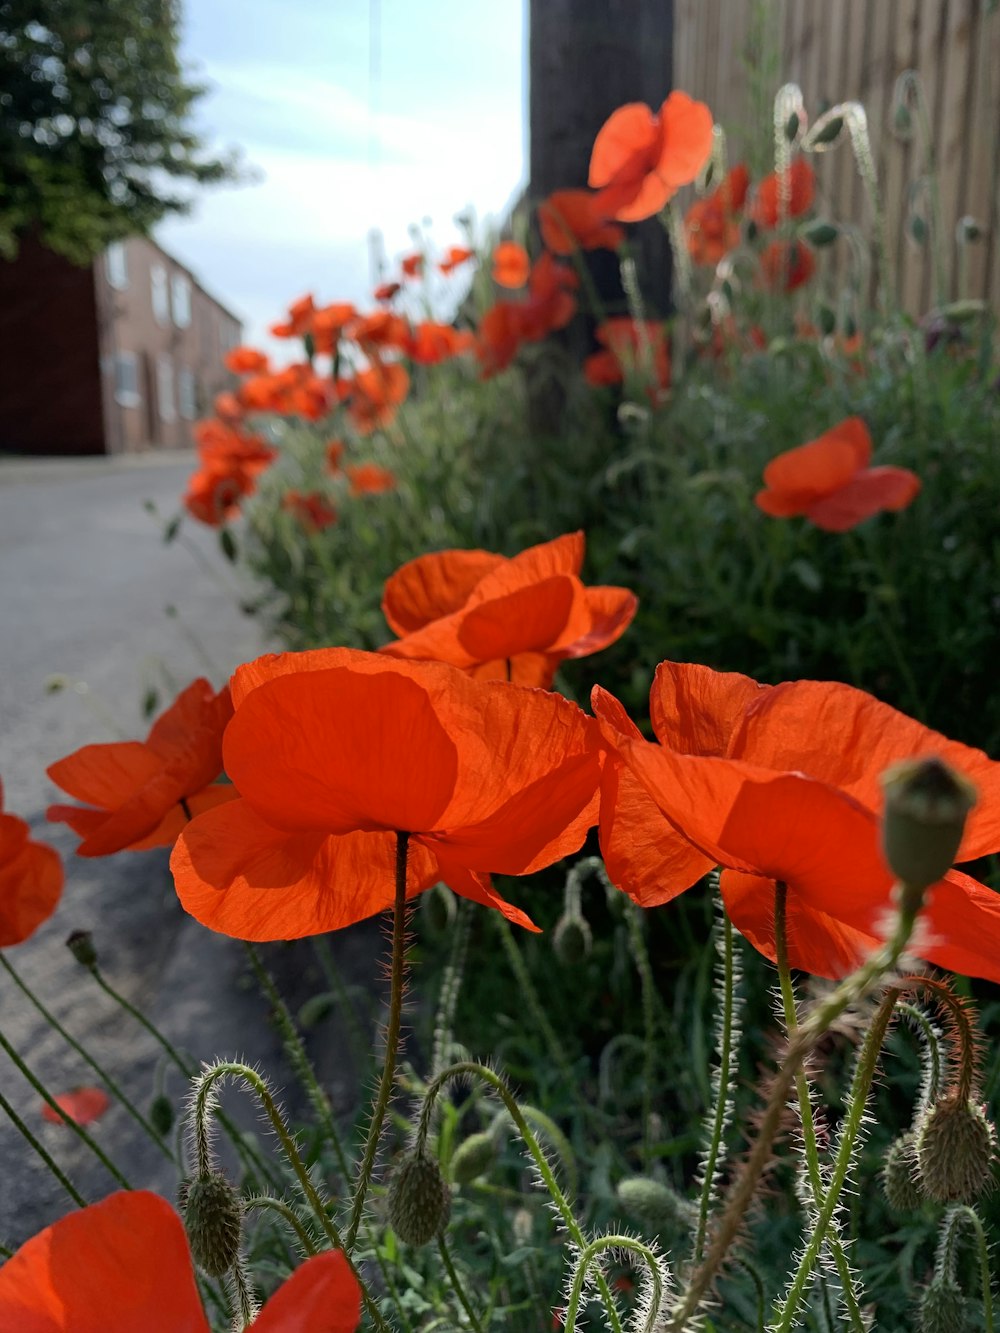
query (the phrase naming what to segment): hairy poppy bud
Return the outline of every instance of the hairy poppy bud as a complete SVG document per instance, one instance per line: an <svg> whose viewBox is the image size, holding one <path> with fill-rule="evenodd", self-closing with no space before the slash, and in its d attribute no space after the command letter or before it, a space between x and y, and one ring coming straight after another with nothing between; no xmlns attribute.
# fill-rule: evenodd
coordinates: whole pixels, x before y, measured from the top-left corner
<svg viewBox="0 0 1000 1333"><path fill-rule="evenodd" d="M810 223L802 229L802 237L811 245L817 248L823 248L832 244L840 234L839 227L825 220L817 220Z"/></svg>
<svg viewBox="0 0 1000 1333"><path fill-rule="evenodd" d="M976 802L976 791L971 783L940 760L932 757L906 761L890 768L881 777L885 798L882 833L884 854L893 873L905 884L919 890L927 888L943 877L953 864L961 842L967 817Z"/></svg>
<svg viewBox="0 0 1000 1333"><path fill-rule="evenodd" d="M469 1136L458 1146L451 1158L451 1175L454 1182L460 1185L466 1184L489 1171L497 1159L497 1145L493 1134L486 1130Z"/></svg>
<svg viewBox="0 0 1000 1333"><path fill-rule="evenodd" d="M411 1152L406 1154L397 1166L390 1182L388 1199L390 1224L398 1237L408 1244L421 1245L428 1243L448 1221L451 1205L450 1191L436 1159L423 1152Z"/></svg>
<svg viewBox="0 0 1000 1333"><path fill-rule="evenodd" d="M591 950L593 940L591 926L578 912L564 913L556 925L553 935L553 949L559 961L568 966L580 963L588 956Z"/></svg>
<svg viewBox="0 0 1000 1333"><path fill-rule="evenodd" d="M971 1100L963 1100L953 1093L945 1096L926 1112L917 1129L916 1153L923 1190L932 1199L939 1202L970 1202L991 1186L996 1143L996 1131L982 1108Z"/></svg>
<svg viewBox="0 0 1000 1333"><path fill-rule="evenodd" d="M237 1260L240 1248L243 1207L238 1193L220 1172L198 1178L189 1184L186 1195L184 1220L193 1259L208 1276L221 1277L233 1267Z"/></svg>
<svg viewBox="0 0 1000 1333"><path fill-rule="evenodd" d="M617 1200L628 1212L640 1218L652 1228L658 1230L667 1226L687 1225L691 1217L691 1205L666 1184L644 1177L631 1177L620 1181L616 1189Z"/></svg>
<svg viewBox="0 0 1000 1333"><path fill-rule="evenodd" d="M65 942L74 957L82 966L89 968L95 967L97 963L97 955L90 931L78 930L72 932Z"/></svg>
<svg viewBox="0 0 1000 1333"><path fill-rule="evenodd" d="M969 1326L966 1316L966 1300L958 1287L952 1280L945 1278L935 1278L925 1290L921 1299L919 1318L919 1333L965 1333Z"/></svg>
<svg viewBox="0 0 1000 1333"><path fill-rule="evenodd" d="M893 1212L908 1213L917 1210L923 1201L916 1158L916 1135L911 1129L894 1140L887 1151L882 1170L882 1182L886 1199Z"/></svg>
<svg viewBox="0 0 1000 1333"><path fill-rule="evenodd" d="M156 1096L150 1106L149 1119L155 1130L161 1137L165 1137L172 1128L175 1120L174 1107L167 1096L161 1094Z"/></svg>

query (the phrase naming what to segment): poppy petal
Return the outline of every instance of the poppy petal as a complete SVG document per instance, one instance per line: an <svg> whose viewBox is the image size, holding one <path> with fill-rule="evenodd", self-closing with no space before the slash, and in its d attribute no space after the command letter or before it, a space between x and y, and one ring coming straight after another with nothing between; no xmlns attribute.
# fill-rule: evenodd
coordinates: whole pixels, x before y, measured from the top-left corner
<svg viewBox="0 0 1000 1333"><path fill-rule="evenodd" d="M7 814L0 814L0 867L19 856L28 841L29 835L29 824L18 816Z"/></svg>
<svg viewBox="0 0 1000 1333"><path fill-rule="evenodd" d="M692 98L680 89L670 93L660 109L660 120L662 127L662 146L655 172L672 191L695 180L711 154L713 142L714 119L707 105Z"/></svg>
<svg viewBox="0 0 1000 1333"><path fill-rule="evenodd" d="M835 532L847 531L882 511L898 511L908 506L921 489L921 481L912 471L894 467L878 467L861 472L835 493L812 502L804 510L805 515L817 526L826 531Z"/></svg>
<svg viewBox="0 0 1000 1333"><path fill-rule="evenodd" d="M742 722L747 709L757 697L770 689L742 674L717 672L703 665L665 661L658 665L650 693L650 717L655 735L663 746L687 754L709 756L724 756L730 753L730 741ZM747 755L738 755L764 767L786 767ZM794 768L808 769L806 765L789 765Z"/></svg>
<svg viewBox="0 0 1000 1333"><path fill-rule="evenodd" d="M355 1333L361 1319L361 1295L359 1286L343 1253L337 1250L323 1252L308 1259L291 1274L267 1302L253 1325L254 1333Z"/></svg>
<svg viewBox="0 0 1000 1333"><path fill-rule="evenodd" d="M396 840L395 834L359 832L326 837L321 834L290 834L266 824L244 800L235 800L193 820L179 838L170 861L177 891L183 908L209 929L237 938L257 941L300 938L342 928L391 907L394 900ZM436 881L441 875L431 853L411 839L408 858L408 898Z"/></svg>
<svg viewBox="0 0 1000 1333"><path fill-rule="evenodd" d="M103 1116L110 1106L110 1099L102 1089L94 1087L80 1087L65 1093L56 1095L53 1099L71 1120L79 1125L86 1126ZM48 1103L43 1103L41 1107L42 1118L60 1126L66 1123Z"/></svg>
<svg viewBox="0 0 1000 1333"><path fill-rule="evenodd" d="M523 652L557 651L585 636L592 624L583 585L573 576L557 575L496 595L487 601L475 601L475 594L461 614L457 630L458 642L473 661L514 657Z"/></svg>
<svg viewBox="0 0 1000 1333"><path fill-rule="evenodd" d="M130 741L87 745L48 767L46 771L51 780L73 797L105 810L112 810L131 797L143 785L164 770L163 760L141 742Z"/></svg>
<svg viewBox="0 0 1000 1333"><path fill-rule="evenodd" d="M198 1294L183 1224L167 1202L149 1191L118 1192L103 1201L70 1214L27 1241L0 1269L0 1326L22 1333L155 1333L210 1333Z"/></svg>
<svg viewBox="0 0 1000 1333"><path fill-rule="evenodd" d="M64 880L62 861L55 850L41 843L25 841L20 851L0 867L0 949L24 942L55 911L61 896Z"/></svg>
<svg viewBox="0 0 1000 1333"><path fill-rule="evenodd" d="M619 639L631 623L638 608L638 599L630 590L609 585L584 588L584 594L586 607L590 618L590 625L587 632L562 649L563 655L568 658L576 658L596 653Z"/></svg>
<svg viewBox="0 0 1000 1333"><path fill-rule="evenodd" d="M190 819L221 804L237 799L239 794L232 784L211 784L200 792L184 799L190 814L186 814L180 803L174 804L154 831L146 837L129 845L129 851L142 851L157 847L172 847Z"/></svg>
<svg viewBox="0 0 1000 1333"><path fill-rule="evenodd" d="M929 891L919 919L912 947L917 954L940 967L954 973L1000 982L1000 894L968 876L953 870Z"/></svg>
<svg viewBox="0 0 1000 1333"><path fill-rule="evenodd" d="M788 497L796 496L806 500L822 497L844 486L870 461L872 449L870 434L863 420L856 416L843 421L816 439L778 455L764 468L763 477L767 489Z"/></svg>
<svg viewBox="0 0 1000 1333"><path fill-rule="evenodd" d="M588 184L592 187L600 187L608 184L625 167L629 165L637 153L647 153L658 141L660 131L659 122L647 104L631 102L615 110L600 129L594 143L589 167Z"/></svg>
<svg viewBox="0 0 1000 1333"><path fill-rule="evenodd" d="M540 933L540 928L522 911L503 898L495 889L489 875L470 871L467 867L456 862L450 862L447 857L438 854L443 881L456 893L470 900L499 911L509 921L535 933Z"/></svg>

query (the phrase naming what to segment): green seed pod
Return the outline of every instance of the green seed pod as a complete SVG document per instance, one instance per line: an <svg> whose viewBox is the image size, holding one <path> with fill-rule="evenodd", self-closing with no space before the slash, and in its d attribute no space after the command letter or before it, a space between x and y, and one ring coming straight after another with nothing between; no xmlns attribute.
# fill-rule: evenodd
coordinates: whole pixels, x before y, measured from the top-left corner
<svg viewBox="0 0 1000 1333"><path fill-rule="evenodd" d="M451 1206L451 1194L437 1161L424 1152L410 1152L405 1155L396 1167L389 1185L388 1210L390 1223L397 1236L406 1243L419 1246L428 1243L447 1224Z"/></svg>
<svg viewBox="0 0 1000 1333"><path fill-rule="evenodd" d="M490 1131L482 1131L469 1136L457 1147L451 1158L451 1178L456 1184L464 1185L487 1173L495 1163L498 1155L496 1140Z"/></svg>
<svg viewBox="0 0 1000 1333"><path fill-rule="evenodd" d="M996 1144L996 1131L983 1109L971 1100L962 1101L955 1093L949 1093L926 1112L917 1128L916 1153L922 1187L928 1197L938 1202L970 1203L991 1186Z"/></svg>
<svg viewBox="0 0 1000 1333"><path fill-rule="evenodd" d="M175 1121L175 1115L173 1105L167 1097L161 1094L156 1096L150 1106L149 1119L155 1130L161 1137L165 1137L171 1130Z"/></svg>
<svg viewBox="0 0 1000 1333"><path fill-rule="evenodd" d="M844 130L844 119L842 115L831 116L825 123L819 122L812 133L808 138L808 147L813 148L821 146L829 147L838 141Z"/></svg>
<svg viewBox="0 0 1000 1333"><path fill-rule="evenodd" d="M590 924L577 912L563 914L554 929L553 936L553 949L560 962L568 966L579 964L589 955L594 941Z"/></svg>
<svg viewBox="0 0 1000 1333"><path fill-rule="evenodd" d="M817 220L810 223L802 229L801 234L804 240L814 247L823 248L832 244L840 234L839 229L835 224L822 220Z"/></svg>
<svg viewBox="0 0 1000 1333"><path fill-rule="evenodd" d="M67 946L75 959L83 966L89 968L95 967L97 963L97 955L90 931L78 930L72 932L65 942Z"/></svg>
<svg viewBox="0 0 1000 1333"><path fill-rule="evenodd" d="M785 137L790 142L794 142L800 130L800 118L796 112L792 112L785 124Z"/></svg>
<svg viewBox="0 0 1000 1333"><path fill-rule="evenodd" d="M188 1187L184 1219L193 1259L208 1276L221 1277L233 1267L239 1256L243 1210L242 1202L237 1192L220 1172L197 1178Z"/></svg>
<svg viewBox="0 0 1000 1333"><path fill-rule="evenodd" d="M910 1213L917 1210L923 1201L916 1157L916 1134L911 1130L897 1137L889 1147L882 1167L882 1182L886 1199L891 1209L897 1213Z"/></svg>
<svg viewBox="0 0 1000 1333"><path fill-rule="evenodd" d="M922 1295L919 1314L919 1333L969 1333L972 1327L966 1316L966 1301L957 1285L949 1279L935 1278Z"/></svg>
<svg viewBox="0 0 1000 1333"><path fill-rule="evenodd" d="M616 1188L617 1199L626 1211L642 1220L651 1228L657 1230L689 1224L691 1216L691 1205L666 1184L644 1177L631 1177L620 1181Z"/></svg>
<svg viewBox="0 0 1000 1333"><path fill-rule="evenodd" d="M953 865L963 834L967 817L976 802L976 790L970 782L939 759L932 757L906 761L887 770L881 777L885 800L882 829L883 851L890 868L901 882L921 891L941 879Z"/></svg>

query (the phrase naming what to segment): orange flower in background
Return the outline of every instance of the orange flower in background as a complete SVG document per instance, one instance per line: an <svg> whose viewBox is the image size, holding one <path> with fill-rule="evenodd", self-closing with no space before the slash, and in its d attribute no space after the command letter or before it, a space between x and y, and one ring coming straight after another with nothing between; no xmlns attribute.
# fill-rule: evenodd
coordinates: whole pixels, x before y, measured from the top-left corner
<svg viewBox="0 0 1000 1333"><path fill-rule="evenodd" d="M241 469L254 478L264 471L277 456L277 450L267 444L262 436L249 433L239 428L214 419L208 419L194 423L193 433L202 464L207 468L221 471Z"/></svg>
<svg viewBox="0 0 1000 1333"><path fill-rule="evenodd" d="M401 284L397 281L391 281L383 283L376 287L372 297L377 301L382 302L391 301L399 292L402 288Z"/></svg>
<svg viewBox="0 0 1000 1333"><path fill-rule="evenodd" d="M608 215L620 221L638 221L658 213L681 186L694 181L712 153L713 119L708 107L680 91L672 92L656 114L646 104L630 103L616 110L599 131L591 156L588 184L599 190L598 206L606 209Z"/></svg>
<svg viewBox="0 0 1000 1333"><path fill-rule="evenodd" d="M493 255L492 275L495 281L501 286L514 289L524 286L531 270L531 261L524 247L513 241L504 241L497 245Z"/></svg>
<svg viewBox="0 0 1000 1333"><path fill-rule="evenodd" d="M584 376L594 386L612 386L622 383L628 374L643 374L654 381L656 389L665 390L670 384L670 360L666 326L653 320L638 323L629 317L617 317L605 321L596 328L595 337L604 349L587 357L584 363Z"/></svg>
<svg viewBox="0 0 1000 1333"><path fill-rule="evenodd" d="M70 1214L33 1236L0 1269L0 1327L15 1333L186 1333L211 1333L203 1308L183 1223L165 1199L145 1190L123 1191ZM271 1297L252 1326L255 1333L354 1333L360 1321L362 1295L343 1252L329 1249L304 1261Z"/></svg>
<svg viewBox="0 0 1000 1333"><path fill-rule="evenodd" d="M340 928L390 907L394 898L397 833L408 833L407 892L410 897L442 879L457 893L530 927L530 919L499 896L489 880L490 872L521 876L548 865L579 848L595 818L602 753L599 727L576 706L560 696L492 681L475 681L446 665L398 661L345 648L266 656L237 670L231 683L236 712L224 742L225 763L242 798L191 822L175 849L171 863L181 904L205 926L241 939L291 939Z"/></svg>
<svg viewBox="0 0 1000 1333"><path fill-rule="evenodd" d="M357 495L385 493L396 488L397 480L394 472L373 463L345 467L345 473L349 481L352 494Z"/></svg>
<svg viewBox="0 0 1000 1333"><path fill-rule="evenodd" d="M406 277L415 278L422 276L424 267L424 257L422 253L415 252L407 255L402 258L400 266L402 272Z"/></svg>
<svg viewBox="0 0 1000 1333"><path fill-rule="evenodd" d="M577 302L572 293L579 287L579 279L572 269L558 262L548 253L543 253L532 267L528 281L528 299L520 306L521 334L526 341L538 341L569 323L577 309Z"/></svg>
<svg viewBox="0 0 1000 1333"><path fill-rule="evenodd" d="M145 742L131 741L87 745L47 768L48 777L59 787L88 806L52 805L47 812L48 820L66 823L83 839L76 851L83 856L104 856L124 849L137 850L171 845L190 816L234 798L232 786L214 783L222 771L222 733L233 711L227 687L216 693L209 681L201 677L187 687L153 725Z"/></svg>
<svg viewBox="0 0 1000 1333"><path fill-rule="evenodd" d="M753 220L762 228L769 229L778 226L782 189L782 184L786 195L784 218L796 218L807 212L812 207L815 191L815 173L806 158L798 157L780 177L778 173L772 173L763 179L758 186L751 213Z"/></svg>
<svg viewBox="0 0 1000 1333"><path fill-rule="evenodd" d="M352 302L336 302L315 311L312 322L313 350L318 354L332 355L347 326L358 317L358 312Z"/></svg>
<svg viewBox="0 0 1000 1333"><path fill-rule="evenodd" d="M344 440L339 439L330 439L325 446L325 460L327 471L333 474L339 473L345 450Z"/></svg>
<svg viewBox="0 0 1000 1333"><path fill-rule="evenodd" d="M514 359L524 337L524 323L521 305L510 301L500 301L487 310L480 321L476 346L476 355L482 367L481 378L488 378L509 366Z"/></svg>
<svg viewBox="0 0 1000 1333"><path fill-rule="evenodd" d="M865 422L856 416L839 423L817 439L780 454L767 465L763 474L766 489L756 493L755 504L772 517L804 516L820 528L834 533L848 530L883 510L898 511L908 506L920 491L921 480L909 470L891 466L869 467L873 445Z"/></svg>
<svg viewBox="0 0 1000 1333"><path fill-rule="evenodd" d="M732 922L765 955L774 959L773 906L775 881L788 884L788 954L792 965L831 979L848 973L879 944L890 913L894 877L885 864L880 847L881 774L897 760L936 755L967 776L979 789L980 799L968 822L957 860L973 860L1000 848L1000 766L980 751L952 741L851 686L802 680L769 687L737 674L718 673L701 666L664 662L658 667L650 699L650 715L658 744L645 741L615 698L596 686L592 705L619 757L605 764L600 823L601 847L611 879L643 907L664 903L698 882L713 866L723 865L722 894ZM1000 895L953 870L930 891L912 952L957 973L1000 981Z"/></svg>
<svg viewBox="0 0 1000 1333"><path fill-rule="evenodd" d="M65 1093L56 1095L53 1099L71 1120L84 1127L102 1117L110 1107L110 1099L102 1089L94 1087L80 1087ZM48 1103L41 1103L41 1117L51 1123L62 1126L66 1123Z"/></svg>
<svg viewBox="0 0 1000 1333"><path fill-rule="evenodd" d="M318 492L301 492L297 490L289 490L282 497L281 508L294 517L305 531L312 534L318 533L338 522L338 512L325 496Z"/></svg>
<svg viewBox="0 0 1000 1333"><path fill-rule="evenodd" d="M475 251L467 247L453 245L448 248L444 257L438 265L440 272L447 275L455 271L459 267L475 257Z"/></svg>
<svg viewBox="0 0 1000 1333"><path fill-rule="evenodd" d="M448 551L419 557L401 567L387 582L382 607L388 625L402 637L381 647L380 652L395 657L446 662L481 679L508 679L521 684L548 687L562 661L595 653L619 639L634 617L638 601L628 589L613 587L585 587L579 577L584 555L584 534L578 531L527 549L511 559L483 551Z"/></svg>
<svg viewBox="0 0 1000 1333"><path fill-rule="evenodd" d="M453 325L424 320L414 327L406 349L407 353L416 364L433 365L475 349L475 335L469 330L458 330Z"/></svg>
<svg viewBox="0 0 1000 1333"><path fill-rule="evenodd" d="M816 259L813 250L801 240L789 241L772 241L761 254L761 269L768 286L791 292L808 282L814 275L816 268Z"/></svg>
<svg viewBox="0 0 1000 1333"><path fill-rule="evenodd" d="M239 515L241 501L257 489L253 476L240 466L221 462L201 468L189 477L187 490L181 501L191 516L211 527L218 527L235 519Z"/></svg>
<svg viewBox="0 0 1000 1333"><path fill-rule="evenodd" d="M269 368L269 359L266 354L254 348L247 346L239 346L227 352L224 358L224 362L227 368L237 374L266 372Z"/></svg>
<svg viewBox="0 0 1000 1333"><path fill-rule="evenodd" d="M216 395L212 406L217 416L225 422L238 424L244 415L244 407L235 394L228 391Z"/></svg>
<svg viewBox="0 0 1000 1333"><path fill-rule="evenodd" d="M16 816L3 813L3 788L0 782L0 948L13 946L27 940L40 925L52 915L61 897L64 879L61 859L54 849L30 839L30 827L26 821Z"/></svg>
<svg viewBox="0 0 1000 1333"><path fill-rule="evenodd" d="M710 194L696 201L687 212L684 222L687 247L694 263L701 265L717 265L725 255L739 243L740 235L739 215L745 202L749 184L749 172L744 164L738 164L731 169L720 186Z"/></svg>
<svg viewBox="0 0 1000 1333"><path fill-rule="evenodd" d="M410 335L410 326L404 318L388 310L380 310L358 318L350 324L346 330L346 336L353 340L370 355L389 348L406 349Z"/></svg>
<svg viewBox="0 0 1000 1333"><path fill-rule="evenodd" d="M552 254L567 256L578 250L617 249L625 235L623 228L609 220L609 215L599 203L598 196L587 190L565 190L552 193L538 208L538 219L543 243Z"/></svg>
<svg viewBox="0 0 1000 1333"><path fill-rule="evenodd" d="M376 359L372 365L355 376L348 411L359 434L366 435L391 424L399 407L405 400L409 391L410 379L405 367L397 362L383 362Z"/></svg>
<svg viewBox="0 0 1000 1333"><path fill-rule="evenodd" d="M314 298L309 294L294 302L289 309L287 320L271 326L270 331L273 336L281 338L302 337L307 333L311 332L313 316L315 312Z"/></svg>

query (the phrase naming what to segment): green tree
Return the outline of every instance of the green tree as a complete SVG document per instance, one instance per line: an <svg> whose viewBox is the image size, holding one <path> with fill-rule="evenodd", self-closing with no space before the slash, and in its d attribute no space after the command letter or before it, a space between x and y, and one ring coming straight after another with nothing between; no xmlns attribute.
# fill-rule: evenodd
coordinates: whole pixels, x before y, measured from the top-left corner
<svg viewBox="0 0 1000 1333"><path fill-rule="evenodd" d="M0 253L13 258L21 235L36 230L45 245L83 264L113 240L134 232L145 232L163 216L187 210L192 186L237 179L236 157L210 155L192 125L192 109L206 89L187 80L178 58L179 7L175 0L0 0Z"/></svg>

